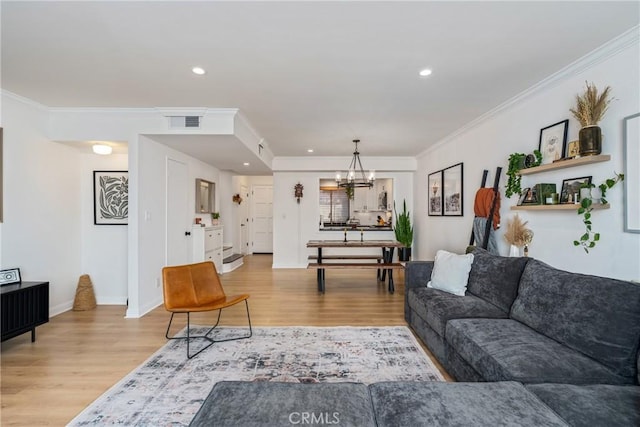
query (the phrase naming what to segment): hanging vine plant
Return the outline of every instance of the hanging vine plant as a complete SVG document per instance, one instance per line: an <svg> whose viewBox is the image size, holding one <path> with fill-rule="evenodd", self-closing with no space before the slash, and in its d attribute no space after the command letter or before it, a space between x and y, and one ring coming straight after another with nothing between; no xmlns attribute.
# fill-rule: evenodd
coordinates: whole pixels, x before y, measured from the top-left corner
<svg viewBox="0 0 640 427"><path fill-rule="evenodd" d="M574 240L574 246L581 246L587 254L590 249L594 248L600 239L600 233L593 232L592 213L594 207L592 198L586 197L581 200L577 215L582 215L582 220L585 227L585 233L581 236L579 240ZM606 195L606 191L612 188L619 182L624 181L624 174L620 174L616 173L614 177L607 180L598 186L601 192L600 203L603 204L607 204ZM596 188L595 184L584 184L581 188Z"/></svg>
<svg viewBox="0 0 640 427"><path fill-rule="evenodd" d="M509 157L507 175L508 177L505 194L507 198L513 195L520 195L522 190L521 187L521 177L519 173L521 169L538 166L542 163L542 155L539 150L535 150L533 154L527 155L523 153L512 153Z"/></svg>

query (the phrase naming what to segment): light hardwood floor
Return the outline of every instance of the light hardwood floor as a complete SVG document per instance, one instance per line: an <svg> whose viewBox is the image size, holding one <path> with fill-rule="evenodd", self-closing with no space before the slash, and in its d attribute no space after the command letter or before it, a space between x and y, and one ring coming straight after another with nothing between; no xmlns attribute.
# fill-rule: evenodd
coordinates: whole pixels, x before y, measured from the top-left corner
<svg viewBox="0 0 640 427"><path fill-rule="evenodd" d="M1 343L1 410L0 422L1 426L18 425L32 426L47 425L61 426L67 423L88 405L167 342L164 335L169 315L161 306L139 319L125 319L125 306L98 306L95 310L80 312L69 311L51 318L49 323L37 328L37 340L32 344L28 333ZM403 315L403 272L395 272L396 294L389 294L385 285L377 283L374 270L339 271L333 270L326 273L326 294L319 294L316 289L316 271L303 269L271 269L272 257L268 255L245 256L245 265L221 277L227 294L250 293L249 305L253 326L336 326L340 325L369 326L406 325ZM243 325L247 321L243 304L223 311L221 325ZM213 313L192 316L194 324L206 324L215 322Z"/></svg>

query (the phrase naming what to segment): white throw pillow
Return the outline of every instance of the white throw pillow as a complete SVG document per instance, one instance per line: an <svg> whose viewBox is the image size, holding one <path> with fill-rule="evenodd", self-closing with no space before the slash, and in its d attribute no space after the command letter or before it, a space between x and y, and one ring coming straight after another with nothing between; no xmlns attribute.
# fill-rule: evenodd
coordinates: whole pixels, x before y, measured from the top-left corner
<svg viewBox="0 0 640 427"><path fill-rule="evenodd" d="M474 258L473 254L459 255L442 250L438 250L436 254L434 265L430 281L428 282L427 287L437 289L457 295L464 296L466 291L470 269Z"/></svg>

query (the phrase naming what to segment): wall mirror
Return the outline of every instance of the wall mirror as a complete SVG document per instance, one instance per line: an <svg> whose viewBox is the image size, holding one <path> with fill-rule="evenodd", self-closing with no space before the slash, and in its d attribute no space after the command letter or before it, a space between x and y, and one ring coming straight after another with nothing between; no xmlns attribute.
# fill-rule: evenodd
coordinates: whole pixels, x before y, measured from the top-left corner
<svg viewBox="0 0 640 427"><path fill-rule="evenodd" d="M201 179L196 179L196 183L195 202L196 213L210 213L214 212L215 187L215 183L211 182Z"/></svg>

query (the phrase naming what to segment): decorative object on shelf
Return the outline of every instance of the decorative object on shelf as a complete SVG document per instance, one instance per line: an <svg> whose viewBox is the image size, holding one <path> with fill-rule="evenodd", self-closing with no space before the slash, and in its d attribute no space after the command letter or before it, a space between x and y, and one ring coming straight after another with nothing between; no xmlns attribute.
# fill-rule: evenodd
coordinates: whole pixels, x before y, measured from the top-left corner
<svg viewBox="0 0 640 427"><path fill-rule="evenodd" d="M443 207L442 198L442 170L435 172L428 175L428 216L442 216Z"/></svg>
<svg viewBox="0 0 640 427"><path fill-rule="evenodd" d="M542 164L546 164L553 163L553 161L562 159L565 152L569 120L567 119L541 129L539 141L539 150L542 156Z"/></svg>
<svg viewBox="0 0 640 427"><path fill-rule="evenodd" d="M218 212L212 212L211 215L212 221L212 225L219 225L220 221L220 213Z"/></svg>
<svg viewBox="0 0 640 427"><path fill-rule="evenodd" d="M574 246L582 246L585 252L589 254L589 249L594 248L596 244L600 239L600 233L597 233L592 230L592 226L591 213L594 208L594 202L592 197L581 197L580 206L578 210L578 215L582 215L582 219L585 226L585 233L581 236L579 240L574 240ZM600 191L600 204L607 205L606 194L607 190L612 188L619 182L624 180L624 174L617 173L614 177L606 180L597 187ZM593 189L597 186L591 183L583 184L583 188Z"/></svg>
<svg viewBox="0 0 640 427"><path fill-rule="evenodd" d="M585 81L586 86L584 92L576 95L576 107L569 110L580 123L581 127L579 134L579 152L581 156L596 155L600 154L602 150L602 137L601 130L598 124L603 118L613 99L610 95L611 87L607 86L599 95L596 85Z"/></svg>
<svg viewBox="0 0 640 427"><path fill-rule="evenodd" d="M10 284L21 283L21 277L19 268L8 269L0 270L0 286Z"/></svg>
<svg viewBox="0 0 640 427"><path fill-rule="evenodd" d="M537 194L538 204L546 204L548 198L552 197L552 194L556 193L556 184L546 183L538 183L540 184L535 184L534 189L535 193Z"/></svg>
<svg viewBox="0 0 640 427"><path fill-rule="evenodd" d="M518 200L517 205L520 206L522 205L527 197L530 196L531 192L530 194L531 189L528 187L523 189Z"/></svg>
<svg viewBox="0 0 640 427"><path fill-rule="evenodd" d="M443 203L443 216L463 216L463 163L459 163L443 170L443 183L442 187Z"/></svg>
<svg viewBox="0 0 640 427"><path fill-rule="evenodd" d="M238 204L239 205L241 204L243 200L239 193L238 193L234 195L233 194L232 200L233 202Z"/></svg>
<svg viewBox="0 0 640 427"><path fill-rule="evenodd" d="M354 139L355 149L352 160L346 173L346 177L343 179L341 173L337 171L335 179L339 187L352 188L372 188L375 180L375 173L372 169L367 177L365 173L360 160L358 148L359 139Z"/></svg>
<svg viewBox="0 0 640 427"><path fill-rule="evenodd" d="M539 166L542 162L542 155L540 151L541 150L534 150L533 154L530 154L526 155L524 163L524 168L529 168Z"/></svg>
<svg viewBox="0 0 640 427"><path fill-rule="evenodd" d="M560 202L562 204L573 204L580 200L580 191L583 186L591 183L592 176L587 177L571 178L563 180L561 189Z"/></svg>
<svg viewBox="0 0 640 427"><path fill-rule="evenodd" d="M638 166L640 163L640 112L623 118L623 153L624 173L627 178L624 182L624 201L625 205L624 218L624 231L631 233L640 233L640 170Z"/></svg>
<svg viewBox="0 0 640 427"><path fill-rule="evenodd" d="M396 240L404 245L404 247L398 249L398 256L400 261L408 261L411 256L411 248L413 240L413 227L411 226L410 213L406 208L406 200L403 200L403 211L398 215L394 201L395 225L394 229Z"/></svg>
<svg viewBox="0 0 640 427"><path fill-rule="evenodd" d="M506 231L503 238L510 244L510 249L509 256L521 256L521 250L523 247L528 256L528 246L531 242L533 237L533 233L530 229L526 228L527 222L522 221L518 214L516 214L507 221Z"/></svg>
<svg viewBox="0 0 640 427"><path fill-rule="evenodd" d="M94 225L128 225L128 171L93 171L94 201Z"/></svg>
<svg viewBox="0 0 640 427"><path fill-rule="evenodd" d="M580 154L579 144L579 140L576 140L568 142L567 146L567 150L564 157L566 159L570 159L578 157Z"/></svg>
<svg viewBox="0 0 640 427"><path fill-rule="evenodd" d="M294 197L296 198L298 205L300 202L300 200L303 196L303 186L301 183L297 183L294 187Z"/></svg>

